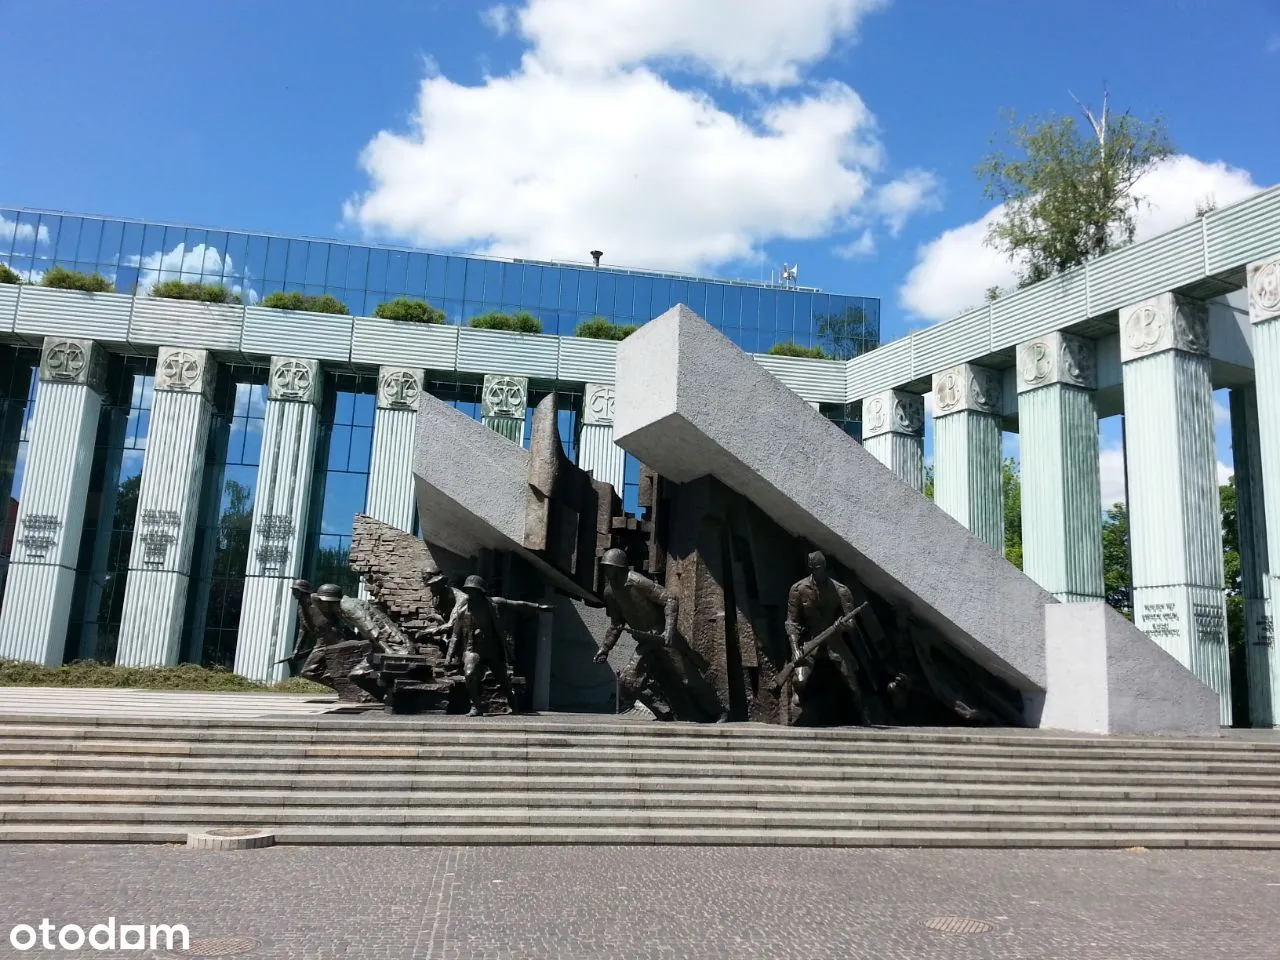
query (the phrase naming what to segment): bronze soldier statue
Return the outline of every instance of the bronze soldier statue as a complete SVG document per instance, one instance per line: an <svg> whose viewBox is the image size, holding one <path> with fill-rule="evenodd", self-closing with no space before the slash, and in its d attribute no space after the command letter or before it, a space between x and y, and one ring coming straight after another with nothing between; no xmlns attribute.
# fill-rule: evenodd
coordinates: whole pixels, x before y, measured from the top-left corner
<svg viewBox="0 0 1280 960"><path fill-rule="evenodd" d="M513 600L489 595L485 580L476 574L467 577L461 589L462 598L455 603L447 624L432 629L439 631L450 630L451 637L446 655L446 664L462 660L464 675L471 704L469 716L481 716L483 712L483 681L486 670L492 674L502 689L513 714L520 712L515 692L509 673L506 636L500 617L501 610L549 612L553 609L551 605Z"/></svg>
<svg viewBox="0 0 1280 960"><path fill-rule="evenodd" d="M340 624L350 633L369 644L373 650L409 652L409 642L381 606L355 597L344 596L341 587L334 584L325 584L314 594L314 599L322 615Z"/></svg>
<svg viewBox="0 0 1280 960"><path fill-rule="evenodd" d="M451 633L456 616L465 604L466 594L458 588L452 586L444 573L438 570L423 573L424 583L429 590L440 622L432 628L432 632L442 635L447 635Z"/></svg>
<svg viewBox="0 0 1280 960"><path fill-rule="evenodd" d="M291 586L291 592L297 603L297 628L293 650L290 655L276 663L288 663L292 666L300 660L304 660L319 642L320 628L318 621L318 613L313 605L312 596L313 588L309 581L298 578Z"/></svg>
<svg viewBox="0 0 1280 960"><path fill-rule="evenodd" d="M603 597L610 625L594 658L595 662L604 663L625 629L636 641L635 654L617 676L628 696L641 700L660 719L697 719L708 716L719 721L727 720L728 715L710 683L696 665L687 662L676 648L677 597L660 585L630 568L624 550L611 548L604 552L599 562L606 580Z"/></svg>
<svg viewBox="0 0 1280 960"><path fill-rule="evenodd" d="M812 674L812 665L822 661L830 662L839 672L852 697L854 708L863 726L870 723L858 678L856 661L846 639L852 635L856 606L849 588L828 576L826 556L819 550L808 555L810 575L790 587L785 627L795 661L801 661L804 642L816 638L833 627L839 626L821 646L809 655L809 665L797 666L793 672L796 691L802 690ZM793 696L793 701L798 703L798 696Z"/></svg>

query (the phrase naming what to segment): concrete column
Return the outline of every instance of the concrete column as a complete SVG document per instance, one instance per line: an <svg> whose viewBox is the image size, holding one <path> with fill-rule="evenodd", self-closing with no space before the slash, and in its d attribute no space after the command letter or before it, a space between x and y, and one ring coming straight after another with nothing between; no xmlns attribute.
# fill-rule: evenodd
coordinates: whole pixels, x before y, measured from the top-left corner
<svg viewBox="0 0 1280 960"><path fill-rule="evenodd" d="M524 377L491 374L485 376L482 393L482 418L484 425L516 443L523 445L525 422L528 403L528 380Z"/></svg>
<svg viewBox="0 0 1280 960"><path fill-rule="evenodd" d="M1099 435L1094 393L1096 386L1096 350L1091 341L1055 332L1017 346L1017 375L1021 476L1021 505L1024 572L1063 602L1097 602L1105 599L1101 533L1102 510L1099 477Z"/></svg>
<svg viewBox="0 0 1280 960"><path fill-rule="evenodd" d="M916 490L923 490L924 474L923 440L924 432L924 409L923 396L896 390L887 390L866 398L862 401L863 443L865 449L903 481Z"/></svg>
<svg viewBox="0 0 1280 960"><path fill-rule="evenodd" d="M595 479L610 483L621 497L624 483L625 452L614 442L613 423L614 419L615 391L613 384L595 384L589 383L585 385L582 414L577 446L579 467L592 471Z"/></svg>
<svg viewBox="0 0 1280 960"><path fill-rule="evenodd" d="M1253 640L1256 635L1258 655L1264 653L1269 667L1273 694L1280 683L1274 648L1274 602L1280 595L1280 570L1270 558L1280 558L1280 256L1251 264L1248 269L1249 305L1254 337L1255 389L1257 432L1256 471L1251 471L1248 485L1253 530L1266 530L1264 543L1254 541L1255 576L1261 579L1261 603L1255 602L1250 608L1246 592L1246 608L1253 633L1250 639L1250 698L1253 711L1255 649ZM1239 457L1237 453L1237 490L1241 535L1242 561L1245 548L1244 523ZM1273 700L1269 721L1260 712L1256 721L1259 725L1280 725L1277 706ZM1235 434L1235 402L1233 393L1233 438Z"/></svg>
<svg viewBox="0 0 1280 960"><path fill-rule="evenodd" d="M1001 553L1004 547L1004 514L1001 478L1002 458L1001 381L997 371L970 364L963 364L933 375L934 419L934 502L982 540Z"/></svg>
<svg viewBox="0 0 1280 960"><path fill-rule="evenodd" d="M138 502L116 659L117 664L135 666L172 665L178 662L211 416L216 365L205 350L163 347L158 352L152 409Z"/></svg>
<svg viewBox="0 0 1280 960"><path fill-rule="evenodd" d="M377 399L367 500L368 516L412 533L415 507L412 469L415 427L424 380L424 370L384 366L379 369Z"/></svg>
<svg viewBox="0 0 1280 960"><path fill-rule="evenodd" d="M1276 693L1280 683L1280 665L1275 656L1268 578L1269 558L1266 537L1266 510L1260 451L1256 385L1231 389L1230 404L1237 515L1237 530L1241 560L1241 590L1244 607L1249 716L1250 725L1256 727L1276 726Z"/></svg>
<svg viewBox="0 0 1280 960"><path fill-rule="evenodd" d="M1231 724L1229 664L1226 640L1223 551L1217 478L1213 398L1208 351L1207 306L1202 302L1167 293L1121 309L1120 318L1135 624L1220 695L1222 724Z"/></svg>
<svg viewBox="0 0 1280 960"><path fill-rule="evenodd" d="M301 574L318 428L318 405L322 395L323 379L318 360L272 357L268 385L268 397L247 562L247 570L234 666L235 672L255 680L271 682L284 678L285 667L272 662L290 653L296 630L296 604L290 592L291 582Z"/></svg>
<svg viewBox="0 0 1280 960"><path fill-rule="evenodd" d="M554 627L554 615L549 612L538 613L536 640L535 665L532 689L532 706L535 711L546 711L550 709L551 670L553 657ZM549 587L544 594L543 603L554 604L555 594Z"/></svg>
<svg viewBox="0 0 1280 960"><path fill-rule="evenodd" d="M100 411L107 356L99 345L89 340L48 337L43 343L37 404L34 413L4 603L0 615L0 657L57 666L62 663Z"/></svg>

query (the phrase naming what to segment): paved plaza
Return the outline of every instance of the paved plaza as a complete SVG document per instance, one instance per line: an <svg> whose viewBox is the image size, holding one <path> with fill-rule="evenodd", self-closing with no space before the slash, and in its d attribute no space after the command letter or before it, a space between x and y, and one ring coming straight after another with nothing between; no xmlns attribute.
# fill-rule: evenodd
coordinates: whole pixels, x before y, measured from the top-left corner
<svg viewBox="0 0 1280 960"><path fill-rule="evenodd" d="M1011 851L488 847L454 848L277 848L233 853L194 852L182 847L12 845L0 847L0 956L57 955L38 947L24 953L9 946L9 931L18 923L90 926L114 915L120 923L185 923L194 943L217 937L249 938L258 944L240 956L255 958L437 958L441 960L611 958L772 958L897 960L901 958L973 958L1259 960L1280 956L1280 856L1268 853L1173 851ZM937 933L925 924L945 917L980 921L987 932ZM172 956L142 951L123 956Z"/></svg>

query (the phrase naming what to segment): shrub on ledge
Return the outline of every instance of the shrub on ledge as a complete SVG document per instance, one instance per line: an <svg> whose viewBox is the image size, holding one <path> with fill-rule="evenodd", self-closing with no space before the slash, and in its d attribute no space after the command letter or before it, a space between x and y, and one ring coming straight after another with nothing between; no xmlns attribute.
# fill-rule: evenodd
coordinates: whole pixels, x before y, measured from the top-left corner
<svg viewBox="0 0 1280 960"><path fill-rule="evenodd" d="M400 297L388 302L380 303L373 312L375 317L389 320L433 324L443 324L446 320L445 312L421 299Z"/></svg>
<svg viewBox="0 0 1280 960"><path fill-rule="evenodd" d="M277 291L267 296L262 302L262 306L276 309L313 312L342 315L349 315L350 311L345 304L328 294L318 296L314 295L307 295L294 291Z"/></svg>
<svg viewBox="0 0 1280 960"><path fill-rule="evenodd" d="M171 279L157 284L151 290L151 297L159 298L227 304L241 304L241 298L220 284L208 284Z"/></svg>
<svg viewBox="0 0 1280 960"><path fill-rule="evenodd" d="M474 317L469 322L469 326L479 329L500 330L523 333L536 334L542 332L542 323L535 315L527 311L522 311L512 314L495 311Z"/></svg>
<svg viewBox="0 0 1280 960"><path fill-rule="evenodd" d="M114 292L114 286L110 280L98 273L89 274L70 270L60 266L55 266L46 273L42 281L42 285L50 288L88 292Z"/></svg>
<svg viewBox="0 0 1280 960"><path fill-rule="evenodd" d="M829 359L821 347L805 347L791 340L773 344L768 351L768 355L814 359Z"/></svg>
<svg viewBox="0 0 1280 960"><path fill-rule="evenodd" d="M21 284L22 282L20 275L6 264L0 263L0 283L7 284Z"/></svg>
<svg viewBox="0 0 1280 960"><path fill-rule="evenodd" d="M597 316L580 324L575 331L575 337L614 341L621 341L638 329L638 325L620 324L601 316Z"/></svg>

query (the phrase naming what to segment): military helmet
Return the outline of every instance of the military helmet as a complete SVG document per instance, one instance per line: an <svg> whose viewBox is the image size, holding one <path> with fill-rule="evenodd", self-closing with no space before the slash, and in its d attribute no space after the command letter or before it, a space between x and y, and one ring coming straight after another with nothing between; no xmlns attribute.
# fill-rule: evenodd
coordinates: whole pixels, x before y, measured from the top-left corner
<svg viewBox="0 0 1280 960"><path fill-rule="evenodd" d="M463 591L470 592L474 591L483 595L487 593L487 585L485 581L481 576L473 574L467 577L462 587Z"/></svg>
<svg viewBox="0 0 1280 960"><path fill-rule="evenodd" d="M628 568L630 565L624 551L619 548L609 548L604 553L599 560L600 566L606 566L624 568Z"/></svg>
<svg viewBox="0 0 1280 960"><path fill-rule="evenodd" d="M310 595L313 591L313 587L311 583L304 579L298 579L293 582L291 589L296 592L299 592Z"/></svg>
<svg viewBox="0 0 1280 960"><path fill-rule="evenodd" d="M424 581L428 586L446 580L446 575L439 570L424 571L423 577Z"/></svg>
<svg viewBox="0 0 1280 960"><path fill-rule="evenodd" d="M343 597L343 592L340 586L331 583L322 585L317 590L314 595L318 600L325 601L340 601Z"/></svg>

